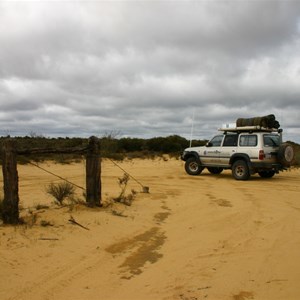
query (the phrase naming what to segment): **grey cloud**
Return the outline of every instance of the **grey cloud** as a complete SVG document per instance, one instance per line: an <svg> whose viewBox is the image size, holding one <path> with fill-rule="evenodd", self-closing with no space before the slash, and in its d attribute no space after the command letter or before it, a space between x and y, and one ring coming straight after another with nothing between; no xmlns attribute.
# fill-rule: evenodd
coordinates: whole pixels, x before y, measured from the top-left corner
<svg viewBox="0 0 300 300"><path fill-rule="evenodd" d="M83 2L0 2L0 127L22 135L31 131L42 132L47 135L85 135L106 132L112 130L121 130L124 135L140 136L144 137L174 134L189 136L192 122L191 117L195 110L195 134L200 138L208 138L222 123L232 122L239 117L248 117L276 112L283 120L290 138L300 141L296 131L300 129L299 118L299 99L300 63L298 54L300 50L300 5L298 1L254 1L240 2L236 1L184 2L165 1Z"/></svg>

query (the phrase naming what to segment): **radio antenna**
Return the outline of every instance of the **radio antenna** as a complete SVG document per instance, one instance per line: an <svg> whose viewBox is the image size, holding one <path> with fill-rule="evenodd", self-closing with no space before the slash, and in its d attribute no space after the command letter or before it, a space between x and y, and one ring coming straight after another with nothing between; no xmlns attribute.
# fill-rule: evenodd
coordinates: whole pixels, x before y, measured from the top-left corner
<svg viewBox="0 0 300 300"><path fill-rule="evenodd" d="M192 145L193 134L194 126L194 122L195 112L195 108L193 111L192 123L191 132L190 139L190 143L189 147L193 146Z"/></svg>

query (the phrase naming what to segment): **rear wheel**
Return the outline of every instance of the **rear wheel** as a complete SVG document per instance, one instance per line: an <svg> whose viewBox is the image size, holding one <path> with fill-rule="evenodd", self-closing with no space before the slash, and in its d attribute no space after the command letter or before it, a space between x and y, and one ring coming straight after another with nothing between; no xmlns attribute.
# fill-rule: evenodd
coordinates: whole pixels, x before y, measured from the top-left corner
<svg viewBox="0 0 300 300"><path fill-rule="evenodd" d="M274 170L271 170L267 171L262 171L257 173L263 178L271 178L275 175L275 171Z"/></svg>
<svg viewBox="0 0 300 300"><path fill-rule="evenodd" d="M250 176L249 168L246 162L247 161L242 160L238 160L234 162L232 168L232 173L233 177L237 180L248 180Z"/></svg>
<svg viewBox="0 0 300 300"><path fill-rule="evenodd" d="M217 167L207 167L208 171L212 174L220 174L223 170L223 168Z"/></svg>
<svg viewBox="0 0 300 300"><path fill-rule="evenodd" d="M197 159L195 157L191 157L187 159L185 163L185 168L186 172L190 175L198 175L202 172L203 168L199 163Z"/></svg>

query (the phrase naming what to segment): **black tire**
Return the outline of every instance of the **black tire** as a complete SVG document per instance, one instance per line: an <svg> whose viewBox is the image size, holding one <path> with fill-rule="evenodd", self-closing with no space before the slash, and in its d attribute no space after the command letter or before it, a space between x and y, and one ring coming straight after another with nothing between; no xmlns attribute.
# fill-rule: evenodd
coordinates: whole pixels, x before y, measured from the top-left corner
<svg viewBox="0 0 300 300"><path fill-rule="evenodd" d="M233 177L237 180L248 180L250 176L250 173L249 168L246 162L247 161L242 160L238 160L234 162L232 168L232 173Z"/></svg>
<svg viewBox="0 0 300 300"><path fill-rule="evenodd" d="M223 168L217 167L207 167L208 171L212 174L216 175L221 173L223 170Z"/></svg>
<svg viewBox="0 0 300 300"><path fill-rule="evenodd" d="M282 145L281 143L278 153L278 159L281 164L286 167L289 167L292 163L294 159L294 151L293 147L289 144L287 143L283 143Z"/></svg>
<svg viewBox="0 0 300 300"><path fill-rule="evenodd" d="M191 157L187 159L185 163L185 168L186 172L190 175L199 175L202 171L204 168L200 165L198 160L194 157Z"/></svg>
<svg viewBox="0 0 300 300"><path fill-rule="evenodd" d="M265 170L267 171L262 171L257 173L261 176L259 177L266 178L271 178L275 175L275 171L273 170Z"/></svg>

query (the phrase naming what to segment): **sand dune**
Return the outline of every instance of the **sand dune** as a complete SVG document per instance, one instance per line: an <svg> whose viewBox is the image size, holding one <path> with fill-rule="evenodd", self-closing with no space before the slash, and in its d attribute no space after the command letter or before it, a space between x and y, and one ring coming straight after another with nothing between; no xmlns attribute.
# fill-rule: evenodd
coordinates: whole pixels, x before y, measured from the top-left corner
<svg viewBox="0 0 300 300"><path fill-rule="evenodd" d="M59 208L45 192L45 186L51 182L58 182L58 179L33 166L18 166L19 176L21 214L28 224L16 227L0 226L0 299L45 300L93 299L169 300L232 299L239 300L248 299L293 300L300 299L300 258L299 254L300 242L300 169L284 172L271 179L263 179L254 175L248 182L235 181L228 170L217 176L204 171L200 176L193 177L186 175L181 160L171 159L140 160L123 161L120 165L142 183L150 188L150 193L141 193L142 187L131 178L126 191L139 191L131 206L111 202L111 198L120 194L118 179L124 172L105 159L102 164L103 199L106 207L91 209L81 205ZM45 163L41 165L80 186L85 186L85 163L65 165ZM71 217L87 229L69 222ZM82 191L78 188L78 197L82 197ZM44 209L42 205L50 206Z"/></svg>

